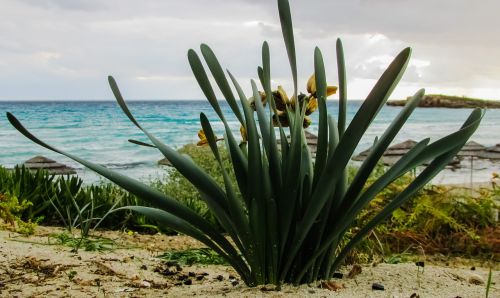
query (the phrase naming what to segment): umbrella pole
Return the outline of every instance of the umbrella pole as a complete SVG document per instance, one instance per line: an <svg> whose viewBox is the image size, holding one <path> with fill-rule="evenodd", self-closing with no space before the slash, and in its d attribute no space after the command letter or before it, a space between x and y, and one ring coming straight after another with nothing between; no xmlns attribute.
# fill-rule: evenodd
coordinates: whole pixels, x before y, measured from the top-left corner
<svg viewBox="0 0 500 298"><path fill-rule="evenodd" d="M471 197L473 194L473 162L474 156L471 155L470 158L471 169L470 176L470 187Z"/></svg>

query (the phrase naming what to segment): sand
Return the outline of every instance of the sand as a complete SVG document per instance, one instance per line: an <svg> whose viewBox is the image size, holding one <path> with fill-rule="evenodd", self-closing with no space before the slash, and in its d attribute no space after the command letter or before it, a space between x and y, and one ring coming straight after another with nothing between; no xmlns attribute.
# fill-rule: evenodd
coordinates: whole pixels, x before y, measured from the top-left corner
<svg viewBox="0 0 500 298"><path fill-rule="evenodd" d="M362 272L353 278L334 279L329 285L323 283L323 287L341 288L335 291L321 287L321 283L299 286L285 285L278 291L272 286L262 286L251 288L245 286L231 267L210 265L182 266L178 268L174 265L168 266L157 256L164 250L203 247L199 242L184 236L142 235L107 231L103 235L116 241L121 248L103 252L91 252L80 250L76 253L66 246L56 245L48 245L48 234L62 232L62 228L39 227L35 236L26 237L7 231L0 231L0 297L184 297L188 296L207 297L417 297L485 297L488 269L479 267L472 270L470 266L457 266L433 265L426 261L424 268L418 267L413 263L362 265ZM494 270L490 297L500 297L500 275L498 270ZM377 291L371 290L374 282L383 284L385 291ZM342 268L345 277L350 270L351 266ZM481 284L471 283L471 279L480 279Z"/></svg>

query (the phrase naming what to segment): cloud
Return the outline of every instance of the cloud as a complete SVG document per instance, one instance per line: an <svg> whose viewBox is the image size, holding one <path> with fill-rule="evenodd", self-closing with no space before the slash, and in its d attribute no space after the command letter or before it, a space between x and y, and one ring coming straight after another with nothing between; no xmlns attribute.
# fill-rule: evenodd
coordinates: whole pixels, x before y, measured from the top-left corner
<svg viewBox="0 0 500 298"><path fill-rule="evenodd" d="M122 0L99 1L95 0L4 0L0 14L0 100L19 99L101 99L112 98L106 83L106 75L112 74L120 78L121 85L127 84L128 95L134 98L154 99L177 98L204 98L191 73L186 56L188 48L198 49L202 41L210 45L225 68L230 68L248 93L250 89L249 79L257 79L256 67L261 64L261 46L264 39L270 43L273 81L291 89L290 71L283 43L275 1L259 0L210 1L200 0L187 1L159 0L142 1ZM495 58L500 48L499 30L500 22L496 15L500 8L500 1L484 0L479 5L466 0L418 1L389 0L371 1L367 0L333 1L312 0L308 1L291 1L296 37L300 85L302 90L313 69L313 50L318 45L324 54L329 84L337 81L335 50L336 38L341 37L344 45L350 91L352 98L363 98L393 58L405 47L412 46L413 56L400 85L395 91L393 98L402 98L422 87L435 92L457 92L461 95L473 94L480 97L500 98L500 60Z"/></svg>

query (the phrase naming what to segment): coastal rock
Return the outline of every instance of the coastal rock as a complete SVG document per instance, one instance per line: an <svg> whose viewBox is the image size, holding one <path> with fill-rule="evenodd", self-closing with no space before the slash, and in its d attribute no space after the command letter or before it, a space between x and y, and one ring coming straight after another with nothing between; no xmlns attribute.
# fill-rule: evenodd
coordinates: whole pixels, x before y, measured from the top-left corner
<svg viewBox="0 0 500 298"><path fill-rule="evenodd" d="M438 108L480 108L495 109L500 108L500 101L488 100L477 99L464 97L455 96L439 95L425 95L419 104L419 107ZM408 100L393 100L387 102L387 105L392 106L404 106Z"/></svg>

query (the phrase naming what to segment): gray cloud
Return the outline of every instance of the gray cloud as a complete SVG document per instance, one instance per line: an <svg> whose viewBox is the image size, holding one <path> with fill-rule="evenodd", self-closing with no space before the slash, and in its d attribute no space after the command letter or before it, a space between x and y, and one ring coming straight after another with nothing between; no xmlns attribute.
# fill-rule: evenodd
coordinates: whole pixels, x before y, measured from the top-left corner
<svg viewBox="0 0 500 298"><path fill-rule="evenodd" d="M260 64L260 49L263 40L268 40L271 48L274 83L290 88L290 73L283 45L275 1L264 0L206 1L143 1L121 0L100 1L28 0L3 0L0 18L0 99L103 99L112 97L106 84L106 75L113 73L130 98L204 98L192 76L186 57L187 48L196 48L204 41L213 48L223 64L242 80L242 85L249 90L248 80L256 77L256 66ZM500 60L496 59L500 46L499 32L500 20L495 15L500 9L500 2L492 0L482 0L479 5L468 0L414 1L383 0L379 1L360 0L350 1L292 1L291 5L294 19L300 78L304 83L312 71L314 46L319 45L325 57L329 82L336 83L335 42L337 36L343 38L353 97L360 98L367 94L371 86L398 52L410 44L414 50L413 59L394 97L403 97L422 86L434 91L500 98L500 86L494 86L500 79Z"/></svg>

